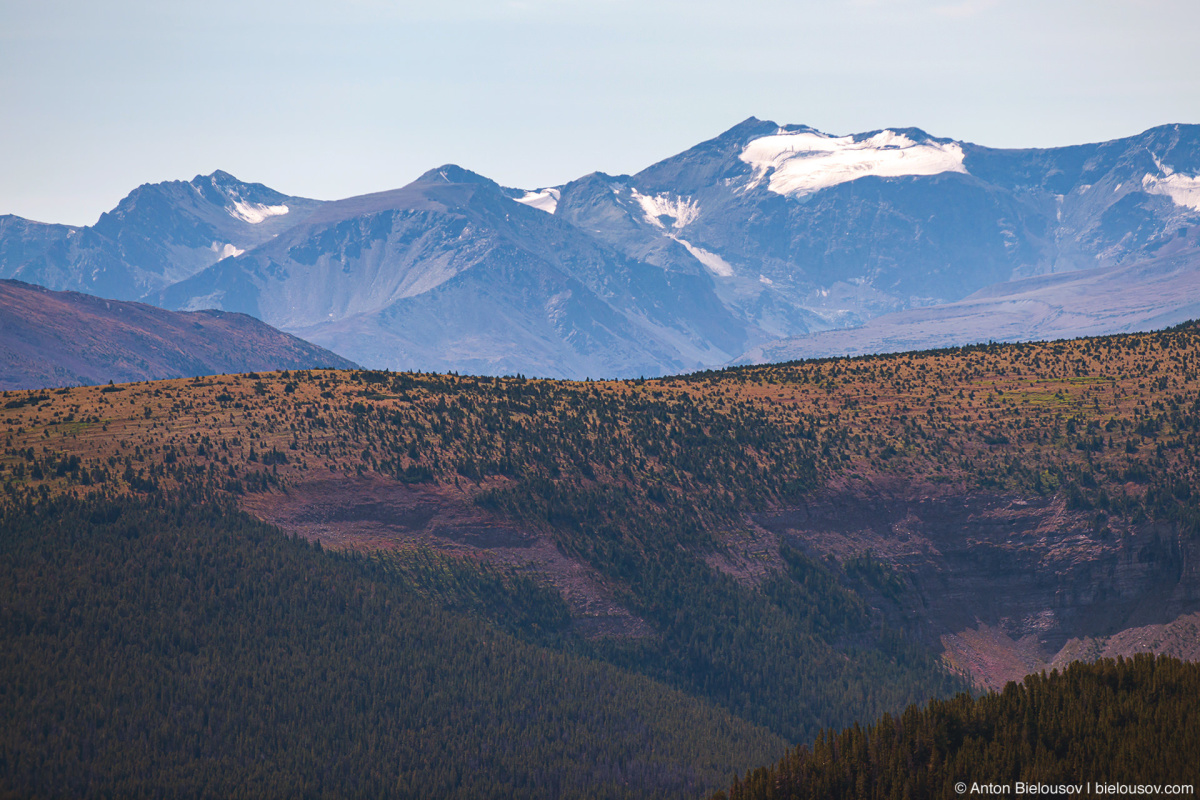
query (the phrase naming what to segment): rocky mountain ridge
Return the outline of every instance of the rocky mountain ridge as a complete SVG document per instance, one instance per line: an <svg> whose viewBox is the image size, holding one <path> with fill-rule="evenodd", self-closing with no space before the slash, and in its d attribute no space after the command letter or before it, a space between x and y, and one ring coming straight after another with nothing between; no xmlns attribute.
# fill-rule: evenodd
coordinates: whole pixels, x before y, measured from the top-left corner
<svg viewBox="0 0 1200 800"><path fill-rule="evenodd" d="M783 340L863 327L888 314L898 336L852 335L862 353L890 349L889 338L903 339L903 349L986 340L1014 303L1002 295L1012 281L1104 269L1117 309L1095 307L1085 291L1059 298L1071 323L1047 329L1060 336L1122 331L1181 321L1192 314L1121 270L1171 256L1181 275L1190 276L1200 258L1200 125L1168 125L1115 141L1053 149L1001 150L929 135L918 129L888 129L843 136L751 118L720 135L629 176L594 173L560 186L513 190L451 164L430 171L402 189L326 203L288 196L220 174L140 187L93 227L80 229L0 218L0 275L117 298L142 299L173 309L216 308L241 311L374 367L569 377L664 375L804 349ZM916 323L926 311L969 300L974 323L927 334Z"/></svg>
<svg viewBox="0 0 1200 800"><path fill-rule="evenodd" d="M150 295L213 264L263 244L309 214L320 202L282 194L261 184L245 183L220 170L208 175L198 175L190 181L174 181L138 186L111 211L103 214L95 225L81 228L30 221L13 216L0 216L0 278L11 278L57 290L73 290L116 300L144 300Z"/></svg>

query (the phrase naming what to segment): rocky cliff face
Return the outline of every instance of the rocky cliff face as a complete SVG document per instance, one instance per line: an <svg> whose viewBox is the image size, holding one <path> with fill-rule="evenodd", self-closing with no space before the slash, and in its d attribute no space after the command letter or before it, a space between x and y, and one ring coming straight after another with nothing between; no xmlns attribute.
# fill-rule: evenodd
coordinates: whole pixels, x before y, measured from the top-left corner
<svg viewBox="0 0 1200 800"><path fill-rule="evenodd" d="M781 568L780 546L797 549L825 563L872 603L879 622L907 631L941 653L949 666L986 688L1001 688L1007 681L1077 660L1158 651L1193 660L1200 654L1200 543L1168 524L1136 523L1067 509L1060 498L980 493L952 497L919 487L892 486L890 492L828 492L801 506L752 514L745 529L728 534L724 550L707 555L708 565L745 583L757 583ZM297 486L286 496L253 499L250 510L290 531L338 547L430 547L533 569L569 598L579 629L615 636L645 636L649 628L615 601L605 582L583 564L559 552L541 533L508 523L450 497L362 479L353 490L324 491L319 484Z"/></svg>
<svg viewBox="0 0 1200 800"><path fill-rule="evenodd" d="M847 559L868 554L899 576L904 591L874 594L880 612L891 624L902 625L943 650L948 663L992 689L1029 672L1102 651L1112 643L1117 652L1134 652L1148 640L1129 633L1152 626L1164 626L1200 611L1200 542L1169 524L1138 523L1066 509L1061 499L978 493L951 497L934 494L895 492L887 495L827 494L802 507L754 515L754 524L779 541L818 557L844 563ZM1156 647L1167 651L1182 644L1159 634Z"/></svg>

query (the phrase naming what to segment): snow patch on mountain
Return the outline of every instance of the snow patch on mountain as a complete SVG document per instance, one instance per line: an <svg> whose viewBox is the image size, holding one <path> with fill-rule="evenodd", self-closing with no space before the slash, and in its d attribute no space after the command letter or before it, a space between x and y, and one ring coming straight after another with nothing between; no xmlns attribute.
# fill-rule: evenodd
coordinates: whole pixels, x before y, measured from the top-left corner
<svg viewBox="0 0 1200 800"><path fill-rule="evenodd" d="M639 193L636 189L632 189L632 196L640 205L647 221L660 228L666 228L662 218L667 217L671 219L671 225L673 229L680 229L699 218L699 206L692 198L675 197L665 194L650 196Z"/></svg>
<svg viewBox="0 0 1200 800"><path fill-rule="evenodd" d="M692 256L717 276L724 277L733 277L734 273L733 267L720 256L696 246L676 236L671 236L675 240L685 247Z"/></svg>
<svg viewBox="0 0 1200 800"><path fill-rule="evenodd" d="M1168 196L1178 205L1188 207L1194 210L1200 211L1200 177L1190 176L1174 172L1168 167L1159 166L1166 175L1156 176L1147 173L1142 180L1143 190L1149 193Z"/></svg>
<svg viewBox="0 0 1200 800"><path fill-rule="evenodd" d="M851 136L835 137L815 132L781 132L751 140L738 157L755 168L755 176L749 188L759 184L770 173L768 190L786 196L801 196L867 176L890 177L940 174L946 172L966 173L963 151L957 143L916 142L903 134L887 130L857 141Z"/></svg>
<svg viewBox="0 0 1200 800"><path fill-rule="evenodd" d="M268 205L257 203L250 203L240 200L233 200L232 205L226 207L226 211L235 218L240 219L251 224L258 224L270 217L287 214L289 210L288 205Z"/></svg>
<svg viewBox="0 0 1200 800"><path fill-rule="evenodd" d="M210 249L217 254L217 260L222 260L230 257L242 255L246 251L243 249L239 249L231 243L226 243L222 245L214 241L211 245Z"/></svg>
<svg viewBox="0 0 1200 800"><path fill-rule="evenodd" d="M536 208L550 214L554 214L561 195L560 190L553 188L547 188L536 191L528 191L522 198L516 198L517 202Z"/></svg>

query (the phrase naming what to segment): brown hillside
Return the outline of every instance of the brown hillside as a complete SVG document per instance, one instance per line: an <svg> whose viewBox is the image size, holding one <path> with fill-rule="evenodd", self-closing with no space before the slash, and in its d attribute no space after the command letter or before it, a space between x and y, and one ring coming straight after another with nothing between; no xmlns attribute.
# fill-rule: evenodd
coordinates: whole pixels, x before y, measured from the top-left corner
<svg viewBox="0 0 1200 800"><path fill-rule="evenodd" d="M580 627L600 634L645 635L647 624L623 606L621 585L599 574L573 519L662 519L661 534L750 585L779 570L784 545L827 559L869 594L883 617L945 651L947 662L988 686L1076 654L1110 654L1142 648L1127 630L1167 624L1200 610L1195 484L1200 426L1200 334L1186 328L1160 333L765 366L643 382L565 382L318 370L5 394L1 476L9 502L56 492L156 492L186 485L210 495L234 495L245 508L294 532L340 547L385 548L422 545L533 567L553 581L570 601Z"/></svg>
<svg viewBox="0 0 1200 800"><path fill-rule="evenodd" d="M0 389L33 388L159 379L262 370L320 367L350 368L353 362L245 315L215 311L173 312L138 303L114 301L75 292L57 292L17 281L4 280L0 282Z"/></svg>

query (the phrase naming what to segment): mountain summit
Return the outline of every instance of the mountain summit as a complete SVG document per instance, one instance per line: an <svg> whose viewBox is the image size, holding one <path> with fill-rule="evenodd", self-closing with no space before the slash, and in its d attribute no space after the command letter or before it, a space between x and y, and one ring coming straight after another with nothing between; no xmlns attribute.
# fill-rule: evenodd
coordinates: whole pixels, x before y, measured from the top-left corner
<svg viewBox="0 0 1200 800"><path fill-rule="evenodd" d="M140 300L219 261L265 243L319 206L319 201L284 195L261 184L243 182L226 172L218 171L191 179L138 186L93 226L81 228L32 222L15 217L0 217L0 278L13 278L55 289L81 291L111 299Z"/></svg>

